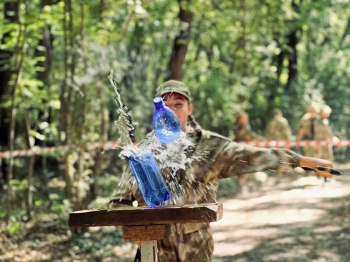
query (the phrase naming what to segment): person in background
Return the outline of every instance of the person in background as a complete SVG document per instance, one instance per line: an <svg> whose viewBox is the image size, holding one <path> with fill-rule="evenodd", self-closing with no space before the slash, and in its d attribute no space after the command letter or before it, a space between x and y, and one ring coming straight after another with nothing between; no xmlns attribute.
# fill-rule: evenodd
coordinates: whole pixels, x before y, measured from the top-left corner
<svg viewBox="0 0 350 262"><path fill-rule="evenodd" d="M292 139L292 132L289 123L287 119L283 117L283 112L279 109L275 109L274 111L274 115L273 117L267 125L265 132L265 138L269 141L279 141L290 142ZM282 176L282 171L277 171L276 175L280 180L281 174ZM289 142L284 145L286 148L290 148Z"/></svg>
<svg viewBox="0 0 350 262"><path fill-rule="evenodd" d="M250 125L249 120L249 116L245 111L244 113L243 111L238 113L236 117L236 121L233 127L233 140L236 142L257 142L263 140L259 135L252 131ZM248 173L242 175L238 177L237 182L238 192L244 194L249 192L248 188L248 183L251 179L254 174L250 174Z"/></svg>
<svg viewBox="0 0 350 262"><path fill-rule="evenodd" d="M274 115L272 119L267 125L265 132L265 137L267 140L274 141L291 141L292 139L292 132L289 123L287 119L283 117L283 112L279 109L275 109L274 111Z"/></svg>
<svg viewBox="0 0 350 262"><path fill-rule="evenodd" d="M316 130L320 129L321 123L320 119L317 114L317 110L316 105L313 104L308 107L308 112L301 118L297 134L296 140L299 141L311 141L315 140L316 136ZM311 157L315 157L318 155L319 149L317 146L313 145L306 145L304 146L303 147L303 155Z"/></svg>
<svg viewBox="0 0 350 262"><path fill-rule="evenodd" d="M320 116L321 124L316 131L315 138L316 141L324 142L328 143L325 145L321 145L319 148L318 157L332 161L334 160L333 152L333 148L332 144L333 140L333 133L331 128L329 125L329 117L331 113L331 108L327 105L325 105L321 107Z"/></svg>
<svg viewBox="0 0 350 262"><path fill-rule="evenodd" d="M276 170L282 167L289 170L299 167L307 167L313 170L318 174L325 177L332 177L332 165L330 161L317 158L305 157L290 150L278 148L262 148L236 143L227 138L213 132L203 129L194 119L192 115L195 106L186 83L171 80L162 84L158 87L156 95L163 97L165 103L178 117L181 124L182 131L186 133L187 138L191 143L184 150L189 161L187 161L185 167L175 170L170 167L161 167L161 173L167 182L175 179L176 184L183 189L180 193L170 187L171 194L176 195L176 205L185 205L217 202L218 179L222 179L259 171ZM209 223L195 224L177 224L171 225L169 236L165 239L158 241L159 261L164 262L170 261L175 262L208 262L213 260L214 243ZM110 201L110 208L122 207L124 205L131 205L136 199L140 205L145 205L144 201L130 169L127 167L120 180L119 186ZM152 131L141 143L150 144L155 135ZM153 155L162 155L162 151L154 149ZM169 205L173 204L170 200Z"/></svg>
<svg viewBox="0 0 350 262"><path fill-rule="evenodd" d="M239 112L236 117L236 121L233 127L233 140L236 142L242 142L257 141L262 140L261 137L252 131L250 125L249 120L249 116L248 114L244 112Z"/></svg>

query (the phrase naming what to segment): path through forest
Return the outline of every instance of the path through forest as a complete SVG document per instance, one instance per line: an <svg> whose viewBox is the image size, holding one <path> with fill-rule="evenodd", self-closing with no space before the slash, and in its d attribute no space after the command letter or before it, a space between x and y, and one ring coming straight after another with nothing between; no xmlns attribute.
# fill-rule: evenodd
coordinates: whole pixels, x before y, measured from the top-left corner
<svg viewBox="0 0 350 262"><path fill-rule="evenodd" d="M211 225L215 242L215 262L271 261L345 261L350 261L350 171L344 171L342 176L331 182L324 184L323 180L313 175L308 176L292 175L291 177L285 176L277 183L272 179L268 179L267 184L256 191L237 196L232 199L220 199L224 206L224 212L223 219Z"/></svg>
<svg viewBox="0 0 350 262"><path fill-rule="evenodd" d="M219 262L283 261L294 262L350 261L350 167L338 167L343 170L343 175L332 182L324 184L322 179L318 178L314 175L306 176L292 173L282 176L278 182L273 177L269 177L262 187L257 188L249 193L234 196L229 199L218 199L223 203L224 211L222 220L211 224L215 242L214 261ZM122 241L118 243L118 239L122 238L121 231L117 231L115 227L91 228L87 231L80 234L73 234L67 225L61 225L57 219L49 215L46 220L41 219L39 224L32 225L28 224L28 230L10 238L0 233L0 261L52 261L63 262L78 261L129 262L133 261L136 247L135 243Z"/></svg>

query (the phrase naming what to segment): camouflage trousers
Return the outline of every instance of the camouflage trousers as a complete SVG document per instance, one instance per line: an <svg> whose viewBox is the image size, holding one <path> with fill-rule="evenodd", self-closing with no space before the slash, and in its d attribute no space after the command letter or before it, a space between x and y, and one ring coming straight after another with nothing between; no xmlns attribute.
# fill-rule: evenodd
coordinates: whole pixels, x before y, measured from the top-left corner
<svg viewBox="0 0 350 262"><path fill-rule="evenodd" d="M323 146L305 147L303 148L304 156L312 157L316 157L329 160L332 161L334 160L333 154L333 150L332 146L328 145L321 145Z"/></svg>
<svg viewBox="0 0 350 262"><path fill-rule="evenodd" d="M199 230L188 234L178 235L172 236L164 240L158 241L159 261L162 262L211 262L213 257L214 243L211 232L210 227Z"/></svg>
<svg viewBox="0 0 350 262"><path fill-rule="evenodd" d="M307 157L318 157L319 153L319 151L320 151L318 146L306 146L304 147L303 148L303 155Z"/></svg>
<svg viewBox="0 0 350 262"><path fill-rule="evenodd" d="M320 158L326 159L332 161L334 161L334 158L333 149L331 145L325 145L320 147Z"/></svg>

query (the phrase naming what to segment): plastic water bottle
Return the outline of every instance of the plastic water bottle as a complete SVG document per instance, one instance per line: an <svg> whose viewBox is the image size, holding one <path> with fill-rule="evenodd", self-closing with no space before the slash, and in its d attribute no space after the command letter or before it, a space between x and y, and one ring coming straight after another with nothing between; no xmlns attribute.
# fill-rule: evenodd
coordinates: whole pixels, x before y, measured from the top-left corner
<svg viewBox="0 0 350 262"><path fill-rule="evenodd" d="M128 162L134 176L145 201L148 205L152 208L170 199L170 195L169 190L160 172L159 168L155 159L152 153L143 151L138 153L133 154L128 158Z"/></svg>
<svg viewBox="0 0 350 262"><path fill-rule="evenodd" d="M156 136L159 141L163 144L167 144L172 142L181 135L181 126L178 118L174 112L168 107L164 103L162 97L155 97L153 101L154 102L155 110L153 116L153 128Z"/></svg>

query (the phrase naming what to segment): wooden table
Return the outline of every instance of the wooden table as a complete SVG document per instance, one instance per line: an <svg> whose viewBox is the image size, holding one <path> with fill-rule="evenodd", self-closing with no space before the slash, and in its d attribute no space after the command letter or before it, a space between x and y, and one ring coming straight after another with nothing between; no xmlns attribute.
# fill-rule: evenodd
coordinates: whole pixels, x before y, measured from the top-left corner
<svg viewBox="0 0 350 262"><path fill-rule="evenodd" d="M103 210L83 210L70 213L69 218L69 227L76 227L112 226L122 226L123 230L123 238L127 241L136 241L141 243L141 261L146 262L151 261L158 262L157 249L157 241L167 237L169 225L183 223L192 223L215 222L222 219L223 209L222 203L207 203L205 204L200 204L180 206L168 206L152 208L146 207L124 207L115 209Z"/></svg>

